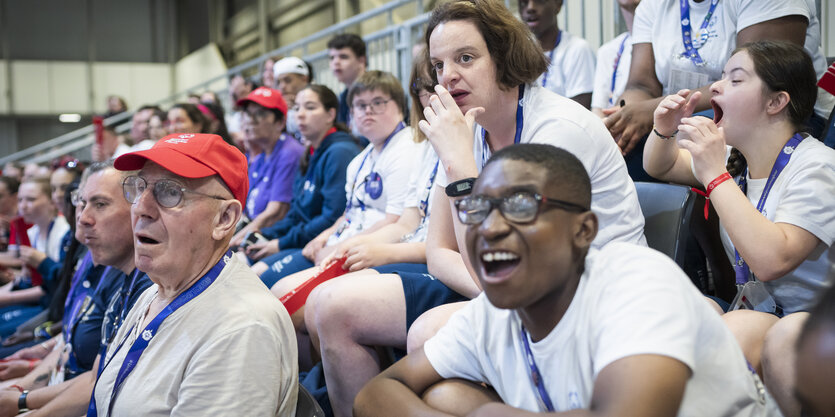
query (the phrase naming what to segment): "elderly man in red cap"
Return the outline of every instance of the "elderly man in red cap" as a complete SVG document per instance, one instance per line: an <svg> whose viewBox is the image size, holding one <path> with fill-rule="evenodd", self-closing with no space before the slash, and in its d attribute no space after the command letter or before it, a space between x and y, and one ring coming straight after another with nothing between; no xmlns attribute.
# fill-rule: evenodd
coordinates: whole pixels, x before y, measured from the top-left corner
<svg viewBox="0 0 835 417"><path fill-rule="evenodd" d="M132 204L131 216L134 239L136 267L147 274L155 284L145 291L127 315L107 353L97 381L88 415L99 416L128 415L240 415L294 415L298 389L297 348L292 325L286 311L246 264L233 257L228 247L246 200L248 185L245 157L216 134L174 134L165 137L148 150L126 154L114 161L117 169L138 172L125 178L123 185L124 197Z"/></svg>
<svg viewBox="0 0 835 417"><path fill-rule="evenodd" d="M250 184L249 195L244 206L244 215L251 221L233 237L231 243L232 247L240 245L247 233L269 226L282 219L288 211L293 195L293 183L298 170L298 164L304 149L300 142L285 132L288 110L287 104L278 90L260 86L236 104L244 110L242 121L242 130L250 149L260 149L264 151L257 155L250 155L249 176Z"/></svg>

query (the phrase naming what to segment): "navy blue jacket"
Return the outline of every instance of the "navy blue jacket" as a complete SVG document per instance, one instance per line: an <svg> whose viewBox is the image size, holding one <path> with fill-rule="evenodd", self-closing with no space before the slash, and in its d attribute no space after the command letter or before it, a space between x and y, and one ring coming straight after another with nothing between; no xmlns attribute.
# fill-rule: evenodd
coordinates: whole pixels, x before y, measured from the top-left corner
<svg viewBox="0 0 835 417"><path fill-rule="evenodd" d="M261 233L269 239L279 239L279 250L301 248L323 231L332 225L344 212L346 204L345 184L348 164L359 154L360 149L349 134L339 131L325 137L318 149L313 154L305 174L298 173L294 181L291 206L286 216L272 226L262 229Z"/></svg>

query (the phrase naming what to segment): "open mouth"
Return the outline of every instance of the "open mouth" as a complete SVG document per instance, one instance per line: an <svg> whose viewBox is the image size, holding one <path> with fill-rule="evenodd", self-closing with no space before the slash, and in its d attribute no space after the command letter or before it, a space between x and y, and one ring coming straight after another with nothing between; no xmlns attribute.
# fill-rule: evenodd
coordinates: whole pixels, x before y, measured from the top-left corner
<svg viewBox="0 0 835 417"><path fill-rule="evenodd" d="M137 239L140 243L145 244L157 244L160 242L159 241L143 235L136 235Z"/></svg>
<svg viewBox="0 0 835 417"><path fill-rule="evenodd" d="M507 251L490 251L481 254L481 260L485 273L489 276L501 277L506 276L520 263L520 257L514 253Z"/></svg>
<svg viewBox="0 0 835 417"><path fill-rule="evenodd" d="M469 94L467 91L461 90L454 90L449 92L452 97L456 102L456 103L460 105L460 101L464 99Z"/></svg>
<svg viewBox="0 0 835 417"><path fill-rule="evenodd" d="M718 125L721 120L723 116L723 111L721 107L714 101L716 100L712 100L710 101L713 111L714 111L714 115L713 122Z"/></svg>

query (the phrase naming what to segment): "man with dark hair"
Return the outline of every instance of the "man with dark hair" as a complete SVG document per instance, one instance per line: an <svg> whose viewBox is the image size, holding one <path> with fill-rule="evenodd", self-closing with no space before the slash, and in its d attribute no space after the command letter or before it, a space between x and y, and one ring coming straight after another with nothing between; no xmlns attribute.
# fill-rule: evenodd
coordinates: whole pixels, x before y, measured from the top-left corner
<svg viewBox="0 0 835 417"><path fill-rule="evenodd" d="M34 370L16 382L18 390L0 391L0 415L13 415L24 409L31 409L34 416L80 415L86 410L96 377L101 352L105 351L127 311L151 283L147 276L135 269L134 238L131 231L130 206L122 195L122 181L126 175L114 169L112 161L94 163L85 172L81 187L72 196L77 212L77 239L88 247L89 255L81 264L70 289L68 311L64 318L64 330L62 335L30 348L24 358L31 358L34 353L48 354Z"/></svg>
<svg viewBox="0 0 835 417"><path fill-rule="evenodd" d="M434 337L367 384L354 402L355 415L405 415L411 412L464 415L478 407L476 415L528 415L532 412L559 412L575 410L571 415L588 415L579 409L624 416L669 416L673 415L748 416L779 415L775 404L756 375L749 371L744 357L732 334L672 260L654 250L624 242L613 242L600 249L590 248L598 229L597 216L590 210L592 185L581 162L569 152L549 145L522 144L501 149L490 159L468 195L454 202L458 219L467 227L464 244L484 292L455 314Z"/></svg>
<svg viewBox="0 0 835 417"><path fill-rule="evenodd" d="M347 87L339 96L340 105L336 120L350 126L350 113L349 104L347 101L347 94L351 86L357 78L365 72L367 65L366 45L362 38L354 34L341 34L332 38L327 44L330 68L336 78Z"/></svg>
<svg viewBox="0 0 835 417"><path fill-rule="evenodd" d="M228 85L228 91L231 101L234 106L232 110L228 112L225 118L227 129L231 138L235 144L243 143L244 140L242 127L243 109L237 106L237 102L247 97L257 86L253 81L246 78L241 74L236 74L230 77Z"/></svg>

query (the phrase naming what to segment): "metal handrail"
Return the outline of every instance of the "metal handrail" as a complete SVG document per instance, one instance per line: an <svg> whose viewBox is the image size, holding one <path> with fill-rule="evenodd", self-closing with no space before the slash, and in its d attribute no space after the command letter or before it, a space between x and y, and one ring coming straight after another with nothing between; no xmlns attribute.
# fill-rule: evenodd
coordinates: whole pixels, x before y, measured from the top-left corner
<svg viewBox="0 0 835 417"><path fill-rule="evenodd" d="M270 57L284 54L324 38L344 31L349 27L360 23L364 21L387 13L391 14L395 9L414 2L418 8L422 10L423 0L393 0L392 1L370 10L358 14L302 39L275 49L258 57L233 67L221 75L217 76L162 99L155 104L174 102L179 98L196 91L204 91L212 84L238 74L253 67L259 66ZM0 158L0 166L10 162L23 160L27 163L31 162L40 163L73 151L76 151L92 144L92 139L84 137L93 134L93 125L88 125L41 143ZM428 17L428 12L401 24L392 26L364 37L368 41L395 32L397 28L412 27L406 24L422 24ZM104 125L108 126L124 121L132 116L134 112L124 112L104 120ZM305 56L319 56L327 51L323 51ZM72 141L84 142L84 146L76 146ZM53 150L36 156L32 156L49 149Z"/></svg>

